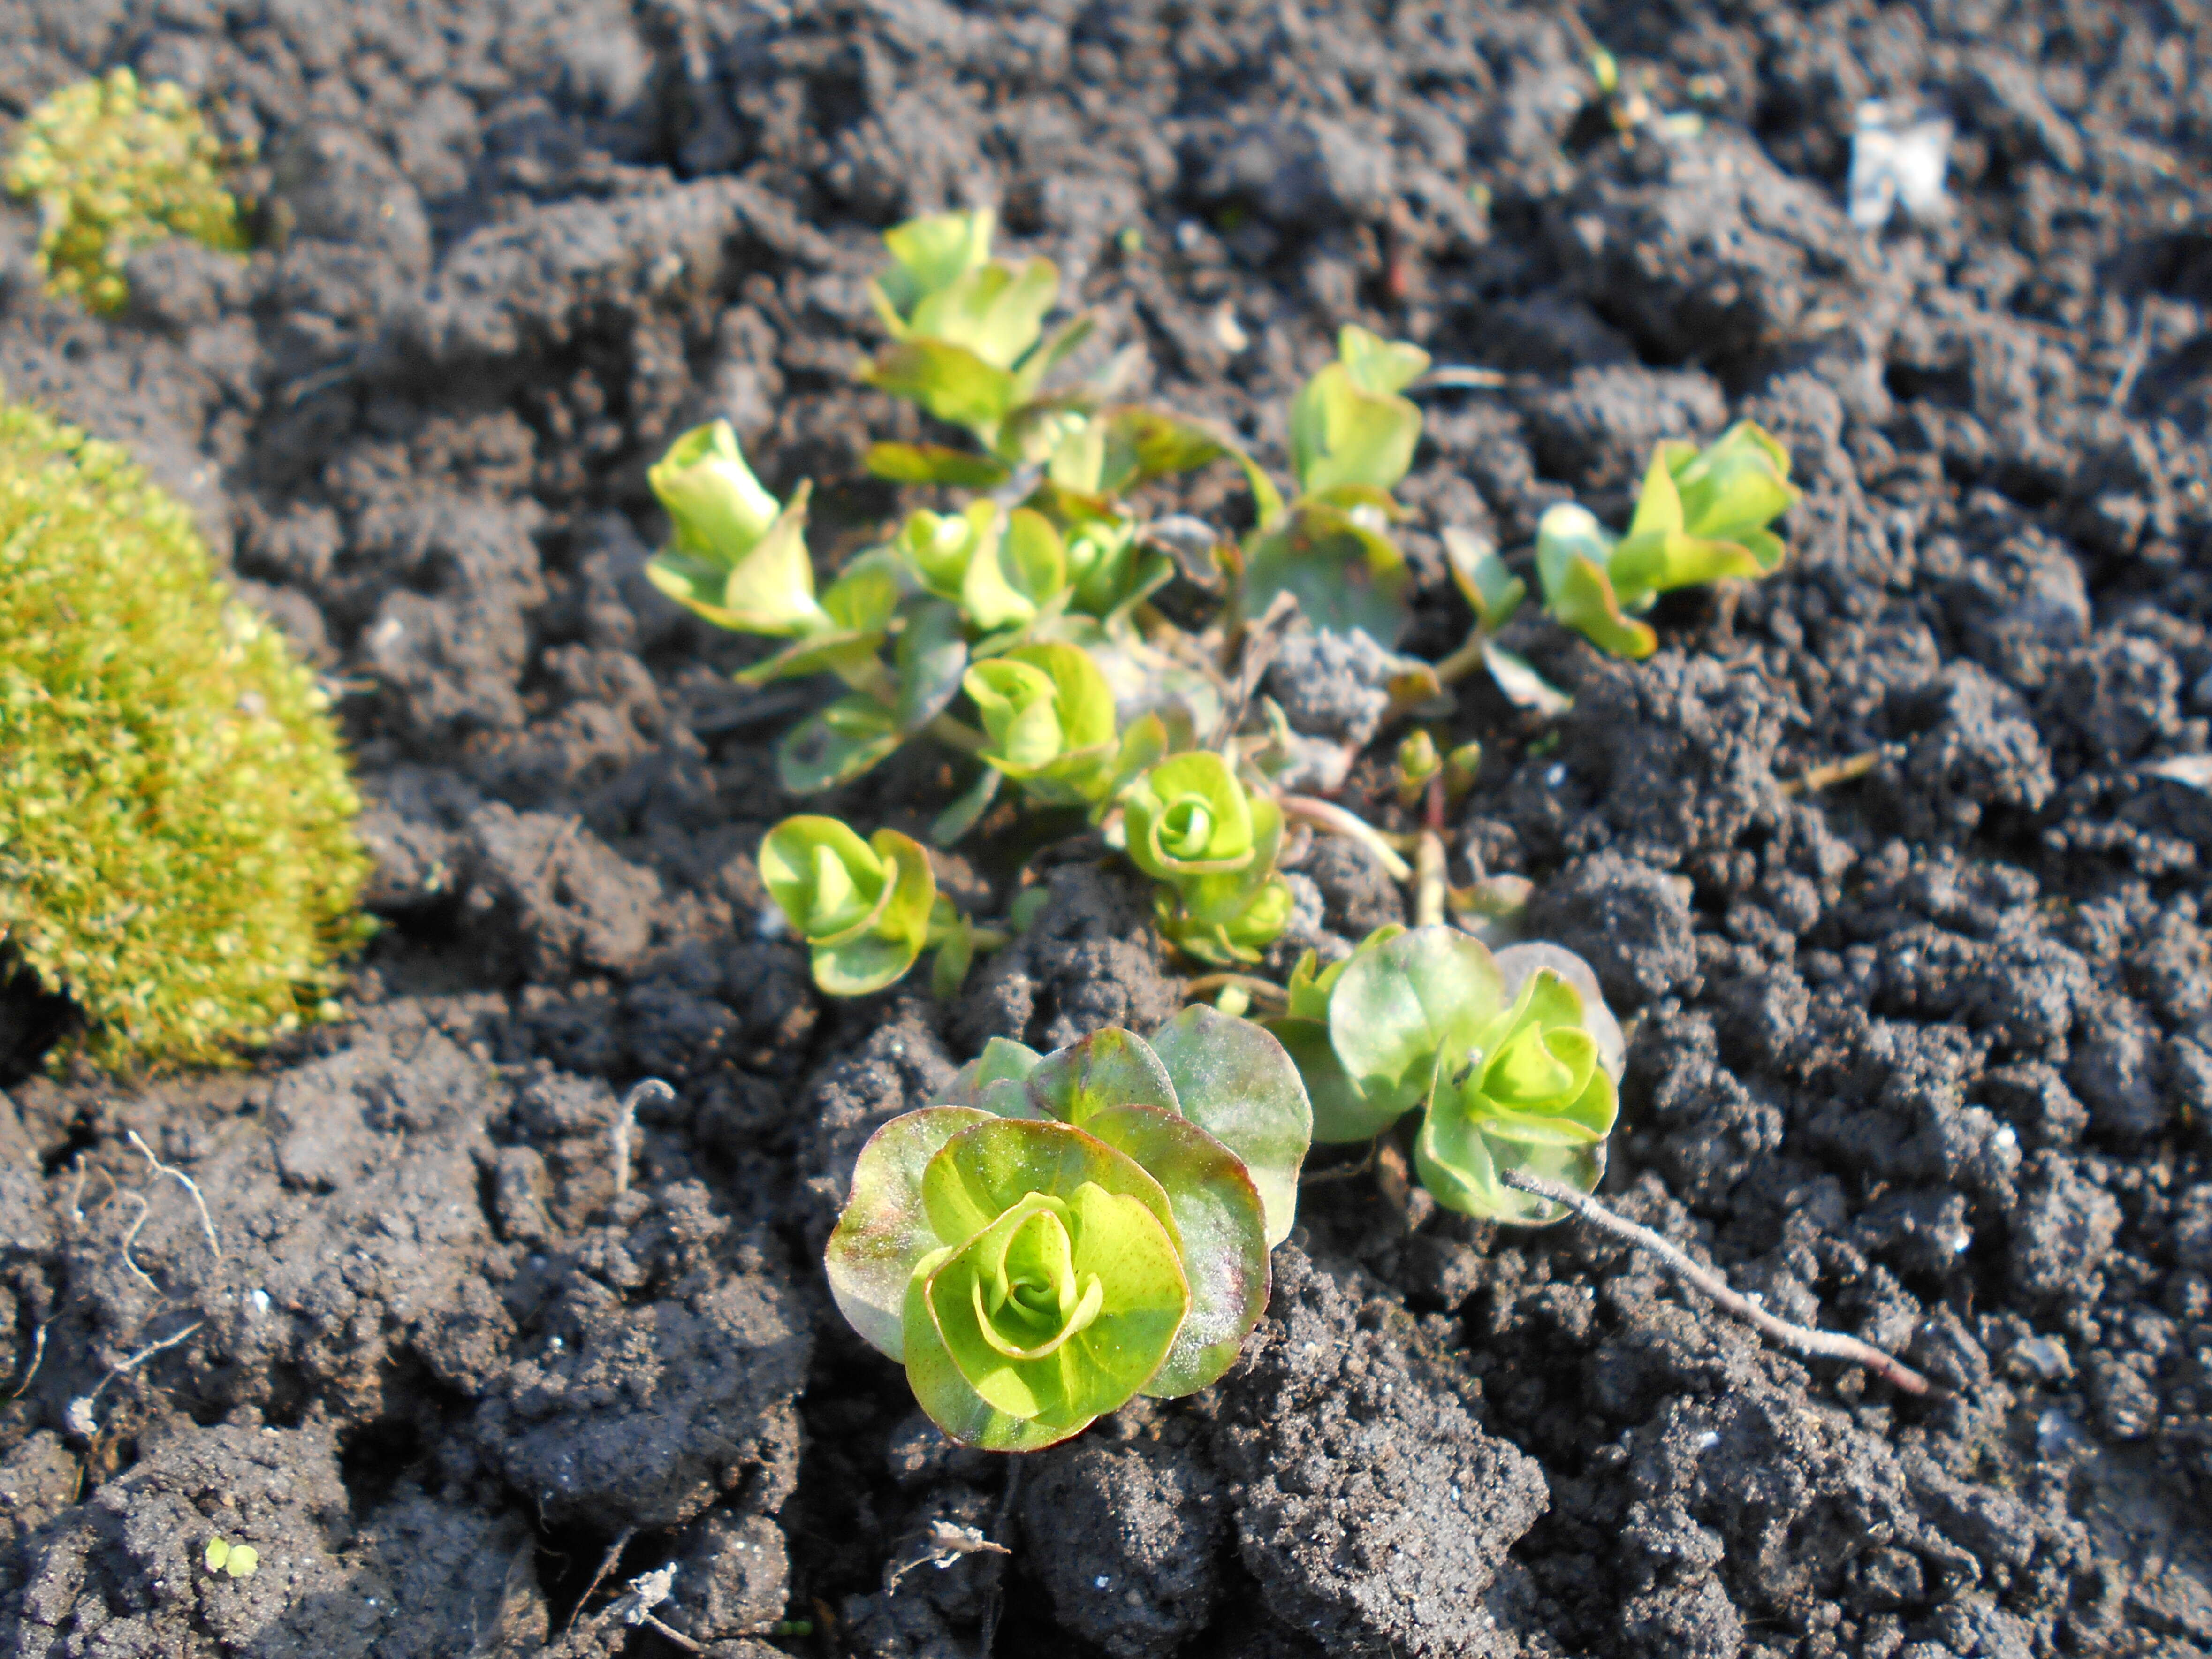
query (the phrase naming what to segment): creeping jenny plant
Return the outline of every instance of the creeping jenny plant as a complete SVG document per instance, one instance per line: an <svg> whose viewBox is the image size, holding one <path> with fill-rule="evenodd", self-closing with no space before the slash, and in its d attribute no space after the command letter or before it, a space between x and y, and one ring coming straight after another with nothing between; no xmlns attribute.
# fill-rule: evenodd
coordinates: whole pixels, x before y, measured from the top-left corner
<svg viewBox="0 0 2212 1659"><path fill-rule="evenodd" d="M1313 1104L1316 1142L1358 1141L1381 1133L1412 1109L1425 1107L1414 1151L1422 1183L1447 1207L1499 1221L1541 1225L1565 1214L1559 1206L1504 1185L1501 1170L1533 1175L1589 1194L1602 1176L1625 1054L1621 1034L1586 963L1557 945L1526 943L1493 952L1455 928L1380 929L1348 957L1319 972L1310 952L1292 975L1286 1015L1266 1023L1298 1063Z"/></svg>
<svg viewBox="0 0 2212 1659"><path fill-rule="evenodd" d="M1048 1055L999 1039L958 1074L945 1100L890 1121L864 1146L825 1261L837 1304L863 1338L904 1366L920 1405L945 1433L963 1443L998 1451L1032 1450L1065 1438L1139 1394L1170 1398L1204 1389L1230 1367L1267 1304L1270 1249L1288 1235L1312 1119L1297 1072L1278 1042L1255 1024L1194 1006L1146 1039L1112 1027Z"/></svg>
<svg viewBox="0 0 2212 1659"><path fill-rule="evenodd" d="M246 246L236 204L221 183L223 146L207 129L179 86L167 82L143 87L131 70L119 67L104 77L64 87L36 106L19 131L3 175L9 192L35 201L41 217L39 258L52 291L76 297L91 311L118 310L128 298L124 267L135 249L173 235L185 235L218 250L238 252Z"/></svg>
<svg viewBox="0 0 2212 1659"><path fill-rule="evenodd" d="M359 806L325 696L273 626L229 597L186 513L117 450L23 407L0 405L0 940L50 988L68 993L88 1018L81 1049L107 1066L222 1063L247 1044L335 1014L336 957L366 933L356 905L369 863L352 826Z"/></svg>
<svg viewBox="0 0 2212 1659"><path fill-rule="evenodd" d="M1658 445L1644 481L1627 534L1613 537L1585 508L1566 502L1548 509L1540 522L1535 562L1547 610L1612 654L1638 659L1656 649L1656 635L1637 615L1650 609L1658 592L1737 577L1757 579L1772 574L1785 556L1784 544L1768 526L1798 499L1801 492L1790 483L1788 450L1754 423L1744 421L1703 449L1682 441Z"/></svg>

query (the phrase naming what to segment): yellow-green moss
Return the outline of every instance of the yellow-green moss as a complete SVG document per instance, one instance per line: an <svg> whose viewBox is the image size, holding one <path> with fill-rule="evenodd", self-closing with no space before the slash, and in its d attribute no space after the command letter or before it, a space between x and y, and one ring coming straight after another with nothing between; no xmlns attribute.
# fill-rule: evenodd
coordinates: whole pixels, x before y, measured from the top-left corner
<svg viewBox="0 0 2212 1659"><path fill-rule="evenodd" d="M172 235L187 235L213 248L236 252L246 246L236 203L222 184L222 144L207 128L179 86L165 82L143 88L131 70L119 67L103 78L73 84L53 94L35 108L20 128L3 178L10 193L35 199L42 218L39 255L52 292L76 297L93 312L112 312L128 298L123 265L136 248Z"/></svg>
<svg viewBox="0 0 2212 1659"><path fill-rule="evenodd" d="M188 515L121 451L27 409L0 404L0 939L49 987L69 994L89 1018L76 1048L96 1063L120 1069L226 1062L247 1045L334 1012L335 958L367 933L356 903L369 865L353 827L360 807L325 696L274 627L231 597Z"/></svg>

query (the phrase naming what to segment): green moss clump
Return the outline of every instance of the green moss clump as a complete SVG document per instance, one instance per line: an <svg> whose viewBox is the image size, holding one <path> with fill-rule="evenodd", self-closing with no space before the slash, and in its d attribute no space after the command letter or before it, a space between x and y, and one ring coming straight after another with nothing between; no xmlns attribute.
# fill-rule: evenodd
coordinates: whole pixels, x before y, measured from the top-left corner
<svg viewBox="0 0 2212 1659"><path fill-rule="evenodd" d="M221 183L224 150L178 85L161 82L143 89L131 70L119 67L106 76L64 88L41 102L23 123L4 171L4 182L10 193L36 199L42 222L39 255L52 292L76 297L96 313L117 311L128 298L123 265L135 249L172 235L186 235L216 249L239 252L247 246L236 202Z"/></svg>
<svg viewBox="0 0 2212 1659"><path fill-rule="evenodd" d="M368 932L356 908L369 862L353 828L360 807L325 696L275 629L231 597L187 514L121 451L21 406L0 405L0 940L50 988L67 992L88 1017L76 1050L115 1069L218 1063L303 1022L335 1016L336 958Z"/></svg>

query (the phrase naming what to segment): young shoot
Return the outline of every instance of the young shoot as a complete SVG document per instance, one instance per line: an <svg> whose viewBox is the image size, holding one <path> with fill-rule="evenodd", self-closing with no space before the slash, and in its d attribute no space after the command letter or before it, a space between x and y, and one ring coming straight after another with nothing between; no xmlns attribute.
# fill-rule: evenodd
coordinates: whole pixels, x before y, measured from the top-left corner
<svg viewBox="0 0 2212 1659"><path fill-rule="evenodd" d="M1032 1450L1063 1440L1138 1395L1176 1398L1208 1386L1232 1364L1267 1302L1270 1250L1289 1234L1312 1116L1297 1071L1279 1042L1255 1024L1194 1006L1146 1039L1112 1027L1048 1055L998 1038L957 1074L944 1099L890 1121L863 1148L825 1262L837 1304L863 1339L904 1366L919 1404L944 1432L962 1444L1001 1451Z"/></svg>
<svg viewBox="0 0 2212 1659"><path fill-rule="evenodd" d="M881 829L866 842L838 819L802 814L781 821L764 837L757 860L763 883L790 926L810 946L812 975L818 988L830 996L856 997L882 990L905 975L926 949L939 951L933 988L942 996L957 990L976 949L997 949L1006 942L1003 933L975 927L937 891L933 870L921 845L893 830Z"/></svg>
<svg viewBox="0 0 2212 1659"><path fill-rule="evenodd" d="M1364 630L1387 648L1394 647L1409 619L1410 573L1402 554L1386 532L1400 512L1391 494L1409 470L1423 423L1420 410L1401 393L1429 368L1429 355L1407 342L1389 342L1352 325L1340 333L1339 356L1300 388L1291 414L1291 459L1299 494L1288 507L1255 480L1261 521L1246 543L1242 607L1248 618L1262 616L1278 592L1295 594L1306 617L1318 627Z"/></svg>
<svg viewBox="0 0 2212 1659"><path fill-rule="evenodd" d="M1525 1171L1588 1194L1601 1176L1625 1054L1620 1032L1586 963L1558 945L1513 945L1497 953L1455 928L1379 929L1346 959L1320 972L1310 952L1292 974L1286 1014L1266 1023L1297 1061L1313 1104L1317 1142L1371 1139L1414 1108L1425 1109L1414 1152L1422 1183L1448 1208L1504 1223L1545 1225L1566 1213L1559 1206L1504 1184L1500 1171Z"/></svg>
<svg viewBox="0 0 2212 1659"><path fill-rule="evenodd" d="M1553 507L1540 520L1536 552L1538 574L1548 613L1613 655L1642 659L1657 648L1655 631L1638 618L1662 592L1738 577L1753 580L1771 574L1785 557L1785 544L1767 526L1798 500L1801 493L1789 480L1790 458L1786 448L1754 423L1742 421L1704 449L1680 441L1658 445L1644 478L1628 532L1615 538L1588 510L1571 502Z"/></svg>
<svg viewBox="0 0 2212 1659"><path fill-rule="evenodd" d="M1274 869L1285 829L1282 807L1269 793L1248 788L1228 761L1215 752L1199 750L1170 756L1144 771L1121 796L1128 855L1159 884L1154 908L1164 937L1194 959L1219 966L1258 961L1262 948L1279 935L1289 921L1294 902L1289 886Z"/></svg>
<svg viewBox="0 0 2212 1659"><path fill-rule="evenodd" d="M218 1534L211 1539L205 1547L202 1559L204 1568L210 1574L223 1573L234 1579L249 1577L258 1571L259 1559L258 1551L251 1545L233 1542Z"/></svg>
<svg viewBox="0 0 2212 1659"><path fill-rule="evenodd" d="M1036 258L1018 265L990 257L996 215L987 209L926 216L896 226L883 237L893 262L869 284L870 299L893 343L860 367L860 379L917 404L936 418L968 430L988 454L981 458L937 446L878 445L870 455L871 470L893 479L986 487L1004 481L1012 465L1045 459L1083 412L1080 404L1041 398L1043 380L1091 332L1091 319L1079 315L1045 339L1042 322L1059 298L1059 273L1051 261Z"/></svg>

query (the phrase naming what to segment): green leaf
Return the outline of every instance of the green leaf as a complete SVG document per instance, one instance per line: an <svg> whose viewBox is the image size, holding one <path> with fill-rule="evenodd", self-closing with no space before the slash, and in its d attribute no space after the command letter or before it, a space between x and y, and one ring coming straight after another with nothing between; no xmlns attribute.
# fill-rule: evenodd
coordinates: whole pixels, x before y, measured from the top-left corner
<svg viewBox="0 0 2212 1659"><path fill-rule="evenodd" d="M1266 1243L1270 1249L1287 1237L1295 1219L1298 1174L1313 1135L1314 1113L1298 1069L1278 1038L1259 1024L1200 1006L1187 1007L1153 1033L1149 1044L1170 1080L1182 1115L1237 1154L1248 1171L1264 1207ZM1175 1183L1162 1177L1172 1197Z"/></svg>
<svg viewBox="0 0 2212 1659"><path fill-rule="evenodd" d="M1093 1114L1087 1130L1133 1159L1159 1182L1174 1211L1190 1299L1188 1312L1164 1361L1139 1389L1154 1397L1177 1397L1206 1387L1228 1370L1266 1308L1270 1278L1264 1206L1246 1165L1234 1151L1194 1123L1160 1109L1126 1104Z"/></svg>
<svg viewBox="0 0 2212 1659"><path fill-rule="evenodd" d="M921 508L908 515L891 546L894 556L928 592L948 601L962 601L966 579L975 553L984 538L994 533L1000 514L996 504L986 499L973 503L961 514L943 515Z"/></svg>
<svg viewBox="0 0 2212 1659"><path fill-rule="evenodd" d="M959 611L951 605L939 602L921 605L909 618L899 641L896 654L899 684L894 718L902 732L915 733L946 708L960 690L968 663L968 649Z"/></svg>
<svg viewBox="0 0 2212 1659"><path fill-rule="evenodd" d="M895 262L872 284L881 290L883 305L890 310L894 334L903 333L903 321L923 298L948 288L959 278L987 264L996 224L994 210L985 208L969 212L944 213L910 219L884 233L883 239Z"/></svg>
<svg viewBox="0 0 2212 1659"><path fill-rule="evenodd" d="M1344 361L1328 365L1303 386L1293 402L1290 422L1293 468L1303 492L1311 495L1348 484L1364 484L1386 490L1395 489L1409 470L1423 424L1420 411L1409 399L1361 384L1360 374L1373 375L1376 386L1386 384L1405 361L1393 355L1414 348L1392 345L1362 357L1358 372ZM1426 354L1418 354L1425 369Z"/></svg>
<svg viewBox="0 0 2212 1659"><path fill-rule="evenodd" d="M894 751L903 739L895 712L872 696L854 693L837 699L787 732L775 749L779 781L788 793L798 795L814 793L846 783L866 772Z"/></svg>
<svg viewBox="0 0 2212 1659"><path fill-rule="evenodd" d="M973 781L943 810L933 822L929 834L933 843L941 848L951 848L968 833L995 799L1005 775L994 767L984 765L978 768Z"/></svg>
<svg viewBox="0 0 2212 1659"><path fill-rule="evenodd" d="M1052 641L1018 647L971 666L963 683L976 705L990 739L980 757L1021 782L1028 794L1049 805L1085 805L1097 799L1109 782L1115 735L1113 691L1096 664L1079 647Z"/></svg>
<svg viewBox="0 0 2212 1659"><path fill-rule="evenodd" d="M1006 370L988 362L966 347L936 339L912 337L888 348L860 368L859 378L867 384L918 404L937 418L969 429L988 446L994 442L1000 425L1017 404L1013 378Z"/></svg>
<svg viewBox="0 0 2212 1659"><path fill-rule="evenodd" d="M989 1449L1029 1449L1073 1433L1100 1414L1126 1403L1161 1366L1188 1310L1189 1291L1170 1233L1138 1200L1086 1182L1064 1200L1039 1194L1000 1218L924 1274L919 1272L908 1301L907 1363L917 1400L947 1433ZM1077 1291L1075 1308L1030 1310L1030 1296L1051 1299L1055 1279Z"/></svg>
<svg viewBox="0 0 2212 1659"><path fill-rule="evenodd" d="M1401 392L1427 371L1431 361L1430 354L1408 342L1389 342L1355 325L1346 325L1340 331L1338 351L1348 375L1363 391L1386 398Z"/></svg>
<svg viewBox="0 0 2212 1659"><path fill-rule="evenodd" d="M1267 868L1273 856L1272 847L1264 860L1256 859L1250 876L1200 878L1176 887L1164 886L1156 890L1155 914L1164 938L1187 957L1218 967L1234 967L1259 963L1264 948L1279 936L1294 914L1297 901L1287 883ZM1202 913L1193 908L1193 896L1203 889L1212 889L1215 896L1225 892L1237 896L1235 906L1210 902Z"/></svg>
<svg viewBox="0 0 2212 1659"><path fill-rule="evenodd" d="M1018 267L996 260L965 271L945 287L920 298L907 319L907 343L937 342L965 348L985 363L1010 372L1039 339L1043 318L1058 297L1058 270L1049 260L1036 258ZM1009 408L1026 400L1028 388L1009 374Z"/></svg>
<svg viewBox="0 0 2212 1659"><path fill-rule="evenodd" d="M672 520L676 549L726 570L735 566L763 537L782 511L774 496L761 484L744 459L731 424L724 419L691 429L678 438L647 474L648 482Z"/></svg>
<svg viewBox="0 0 2212 1659"><path fill-rule="evenodd" d="M1345 1069L1376 1113L1401 1114L1426 1096L1440 1052L1464 1046L1505 1007L1502 978L1490 951L1479 942L1455 929L1440 926L1417 928L1371 948L1364 945L1346 964L1329 1001L1331 1043Z"/></svg>
<svg viewBox="0 0 2212 1659"><path fill-rule="evenodd" d="M1556 609L1558 594L1571 566L1579 559L1602 569L1609 561L1617 540L1587 509L1569 501L1549 507L1539 520L1535 554L1539 580L1547 605Z"/></svg>
<svg viewBox="0 0 2212 1659"><path fill-rule="evenodd" d="M1403 1114L1404 1108L1378 1107L1366 1099L1335 1054L1326 1019L1284 1016L1261 1022L1277 1038L1297 1066L1311 1104L1315 1144L1334 1144L1369 1140L1384 1131Z"/></svg>
<svg viewBox="0 0 2212 1659"><path fill-rule="evenodd" d="M1009 514L1003 545L1003 562L1013 586L1035 605L1041 608L1068 585L1067 554L1060 532L1044 515L1029 507L1017 507Z"/></svg>
<svg viewBox="0 0 2212 1659"><path fill-rule="evenodd" d="M1007 575L1006 563L1000 556L1008 523L994 508L988 524L981 526L970 548L960 591L960 603L971 625L985 630L1026 626L1038 615L1038 604Z"/></svg>
<svg viewBox="0 0 2212 1659"><path fill-rule="evenodd" d="M708 551L690 545L672 545L647 562L647 575L657 588L714 625L732 630L782 637L822 631L833 625L816 600L811 566L804 536L810 487L802 482L786 507L760 536L738 552Z"/></svg>
<svg viewBox="0 0 2212 1659"><path fill-rule="evenodd" d="M934 876L924 850L909 837L881 829L866 844L838 819L804 814L783 820L764 837L757 860L763 883L794 930L809 942L816 983L829 995L855 996L881 989L906 973L922 950L936 894Z"/></svg>
<svg viewBox="0 0 2212 1659"><path fill-rule="evenodd" d="M1104 411L1093 424L1101 434L1102 453L1097 478L1090 487L1115 496L1157 479L1195 471L1236 452L1236 445L1202 425L1166 411L1142 406L1121 406Z"/></svg>
<svg viewBox="0 0 2212 1659"><path fill-rule="evenodd" d="M1606 574L1621 607L1636 607L1654 593L1737 577L1755 580L1766 574L1759 559L1748 548L1734 542L1706 538L1677 532L1644 536L1632 534L1616 547Z"/></svg>
<svg viewBox="0 0 2212 1659"><path fill-rule="evenodd" d="M874 477L901 483L939 485L978 489L995 489L1011 477L1011 469L994 458L941 445L880 442L872 444L864 459L864 466Z"/></svg>
<svg viewBox="0 0 2212 1659"><path fill-rule="evenodd" d="M823 596L821 601L825 631L810 633L766 659L740 672L734 677L739 684L758 686L781 679L832 671L848 678L866 672L865 666L878 653L893 618L899 595L897 577L887 560L855 562Z"/></svg>
<svg viewBox="0 0 2212 1659"><path fill-rule="evenodd" d="M1219 940L1235 962L1257 960L1257 948L1273 940L1287 923L1295 902L1286 885L1275 878L1274 866L1284 836L1284 817L1279 803L1269 794L1248 793L1252 854L1243 868L1222 873L1197 873L1172 881L1181 910L1193 921L1224 931Z"/></svg>
<svg viewBox="0 0 2212 1659"><path fill-rule="evenodd" d="M1421 1182L1446 1209L1527 1228L1540 1228L1567 1217L1567 1206L1510 1187L1498 1178L1499 1146L1447 1097L1432 1103L1413 1143L1413 1168ZM1589 1146L1555 1146L1512 1152L1505 1165L1583 1192L1594 1192L1606 1175L1606 1143ZM1592 1085L1613 1088L1603 1077Z"/></svg>
<svg viewBox="0 0 2212 1659"><path fill-rule="evenodd" d="M1655 453L1642 483L1627 535L1628 538L1663 536L1682 532L1685 524L1683 507L1672 471L1668 467L1668 447L1662 445Z"/></svg>
<svg viewBox="0 0 2212 1659"><path fill-rule="evenodd" d="M1253 862L1255 842L1251 799L1225 760L1217 753L1203 750L1172 756L1152 768L1131 786L1123 799L1130 859L1154 878L1176 884L1200 875L1243 870Z"/></svg>
<svg viewBox="0 0 2212 1659"><path fill-rule="evenodd" d="M878 654L884 636L880 633L858 633L842 629L804 637L761 661L738 672L733 678L738 684L757 687L782 679L811 676L828 671L846 677L866 672L866 665Z"/></svg>
<svg viewBox="0 0 2212 1659"><path fill-rule="evenodd" d="M1617 544L1588 511L1574 504L1559 504L1547 510L1540 520L1536 554L1539 574L1549 612L1560 623L1575 629L1601 647L1617 655L1637 659L1649 656L1656 647L1656 636L1647 625L1626 618L1604 568Z"/></svg>
<svg viewBox="0 0 2212 1659"><path fill-rule="evenodd" d="M945 1243L930 1225L921 1196L921 1178L928 1163L953 1135L984 1120L987 1115L963 1103L935 1106L896 1116L878 1128L863 1147L854 1168L849 1196L824 1255L828 1277L838 1308L863 1339L893 1360L903 1360L902 1318L907 1291L917 1261Z"/></svg>
<svg viewBox="0 0 2212 1659"><path fill-rule="evenodd" d="M1282 519L1255 534L1248 548L1241 609L1249 619L1262 616L1279 591L1295 594L1306 617L1317 628L1364 631L1387 649L1393 648L1409 620L1410 573L1396 545L1340 508L1316 501L1303 501Z"/></svg>
<svg viewBox="0 0 2212 1659"><path fill-rule="evenodd" d="M1789 482L1790 458L1786 448L1752 422L1735 425L1705 449L1677 467L1674 475L1684 513L1684 528L1692 535L1731 541L1741 540L1746 532L1761 530L1796 502L1802 493Z"/></svg>
<svg viewBox="0 0 2212 1659"><path fill-rule="evenodd" d="M953 1138L924 1171L923 1198L932 1225L940 1237L963 1240L972 1237L1030 1192L1042 1192L1066 1199L1085 1182L1139 1198L1173 1234L1173 1211L1158 1182L1131 1159L1075 1127L1062 1122L994 1116Z"/></svg>
<svg viewBox="0 0 2212 1659"><path fill-rule="evenodd" d="M1044 1055L1026 1076L1025 1089L1034 1109L1060 1121L1084 1128L1092 1113L1113 1106L1142 1106L1176 1113L1180 1111L1176 1092L1161 1060L1144 1040L1120 1027L1103 1027L1069 1046Z"/></svg>
<svg viewBox="0 0 2212 1659"><path fill-rule="evenodd" d="M944 895L938 895L929 936L935 942L930 993L940 1000L948 1000L958 994L972 965L975 948L975 929L971 921L957 910Z"/></svg>
<svg viewBox="0 0 2212 1659"><path fill-rule="evenodd" d="M1508 571L1492 541L1458 526L1447 526L1442 533L1455 582L1474 615L1478 627L1493 633L1512 617L1527 592L1525 581Z"/></svg>
<svg viewBox="0 0 2212 1659"><path fill-rule="evenodd" d="M1002 1082L1019 1084L1030 1077L1042 1056L1019 1042L995 1036L988 1040L981 1054L962 1066L933 1105L975 1107L994 1111L994 1115L1028 1117L1046 1115L1024 1104L1023 1110L1009 1113L985 1106L985 1095L992 1085Z"/></svg>
<svg viewBox="0 0 2212 1659"><path fill-rule="evenodd" d="M1595 975L1580 957L1555 945L1531 944L1501 951L1498 963L1512 1005L1462 1048L1450 1050L1438 1068L1416 1156L1425 1183L1447 1206L1516 1224L1543 1224L1560 1218L1565 1209L1504 1185L1499 1171L1534 1173L1590 1192L1604 1170L1604 1145L1618 1117L1616 1085L1624 1060L1621 1032L1599 993Z"/></svg>

